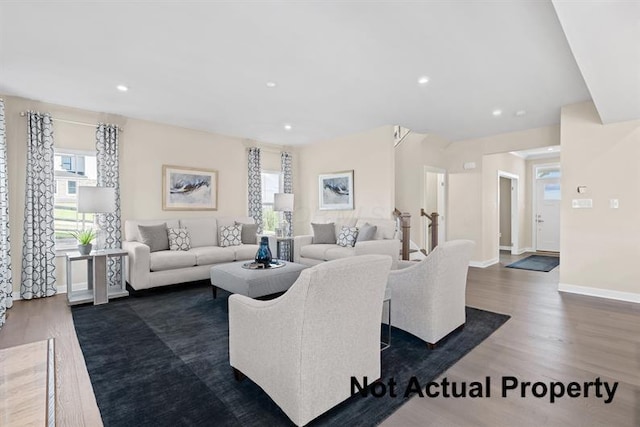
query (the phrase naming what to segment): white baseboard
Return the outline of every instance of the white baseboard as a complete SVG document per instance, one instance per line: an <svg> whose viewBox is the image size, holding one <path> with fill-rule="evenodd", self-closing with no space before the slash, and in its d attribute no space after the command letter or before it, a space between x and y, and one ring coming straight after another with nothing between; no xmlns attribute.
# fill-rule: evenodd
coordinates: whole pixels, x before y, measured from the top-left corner
<svg viewBox="0 0 640 427"><path fill-rule="evenodd" d="M583 286L559 283L558 288L559 291L564 292L610 299L623 301L636 303L640 303L640 294L636 293L624 292L612 290L597 288Z"/></svg>
<svg viewBox="0 0 640 427"><path fill-rule="evenodd" d="M533 248L529 247L527 248L521 248L517 250L515 254L518 255L520 255L526 252L535 252L535 250Z"/></svg>
<svg viewBox="0 0 640 427"><path fill-rule="evenodd" d="M56 294L65 294L67 293L67 289L66 285L62 285L64 286L57 286L57 290ZM19 290L17 291L14 290L12 297L13 302L14 301L18 301L23 299L20 295Z"/></svg>
<svg viewBox="0 0 640 427"><path fill-rule="evenodd" d="M512 250L512 246L499 246L499 250L511 251Z"/></svg>
<svg viewBox="0 0 640 427"><path fill-rule="evenodd" d="M473 260L469 262L469 266L472 267L481 268L485 268L498 263L499 262L499 258L494 258L494 259L483 261L473 261Z"/></svg>

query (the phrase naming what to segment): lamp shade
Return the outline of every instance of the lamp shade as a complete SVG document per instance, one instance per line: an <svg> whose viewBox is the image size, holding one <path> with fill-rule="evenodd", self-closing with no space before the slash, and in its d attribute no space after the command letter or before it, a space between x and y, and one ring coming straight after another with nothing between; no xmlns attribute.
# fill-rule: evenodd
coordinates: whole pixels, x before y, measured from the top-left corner
<svg viewBox="0 0 640 427"><path fill-rule="evenodd" d="M294 210L294 195L287 193L275 193L274 196L274 211L279 211L290 212Z"/></svg>
<svg viewBox="0 0 640 427"><path fill-rule="evenodd" d="M107 213L114 212L116 208L115 203L115 188L109 187L102 187L78 186L77 211L80 213Z"/></svg>

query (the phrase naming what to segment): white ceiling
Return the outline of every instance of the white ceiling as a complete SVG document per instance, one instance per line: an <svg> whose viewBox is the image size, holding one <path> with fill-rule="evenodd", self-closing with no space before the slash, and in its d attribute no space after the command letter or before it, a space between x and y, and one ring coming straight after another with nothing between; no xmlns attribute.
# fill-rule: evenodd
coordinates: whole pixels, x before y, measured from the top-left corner
<svg viewBox="0 0 640 427"><path fill-rule="evenodd" d="M13 2L0 2L0 93L280 144L303 144L381 126L399 124L419 132L434 133L454 141L559 123L560 106L590 99L590 95L550 1L480 2L389 2L285 2L281 1L205 2ZM428 75L431 81L422 88L416 82L421 75ZM119 83L131 87L127 93L119 93L115 88ZM266 88L266 81L277 81L277 88ZM492 115L494 108L504 111L500 118ZM514 116L517 110L527 110L525 116ZM287 122L294 127L289 132L282 128ZM615 27L613 18L606 24Z"/></svg>

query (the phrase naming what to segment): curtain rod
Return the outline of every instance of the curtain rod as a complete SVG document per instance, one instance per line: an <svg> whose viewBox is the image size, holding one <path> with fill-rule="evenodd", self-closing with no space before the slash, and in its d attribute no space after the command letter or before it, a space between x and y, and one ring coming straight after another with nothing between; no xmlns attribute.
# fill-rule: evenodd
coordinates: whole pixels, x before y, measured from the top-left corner
<svg viewBox="0 0 640 427"><path fill-rule="evenodd" d="M84 122L76 121L69 120L52 117L52 120L70 124L73 124L85 126L97 127L97 124L93 123ZM26 117L26 112L20 112L20 116L22 117ZM121 132L124 132L124 129L118 126L118 130Z"/></svg>

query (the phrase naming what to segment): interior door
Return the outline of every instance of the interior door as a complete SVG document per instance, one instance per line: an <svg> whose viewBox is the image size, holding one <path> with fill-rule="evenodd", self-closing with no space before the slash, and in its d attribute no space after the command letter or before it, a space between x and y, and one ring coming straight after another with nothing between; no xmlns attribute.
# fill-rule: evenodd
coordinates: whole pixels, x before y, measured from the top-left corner
<svg viewBox="0 0 640 427"><path fill-rule="evenodd" d="M536 249L540 251L550 251L559 252L560 248L560 204L561 200L560 183L560 179L538 179L536 182L537 187L536 214L535 218L537 231L536 240Z"/></svg>

